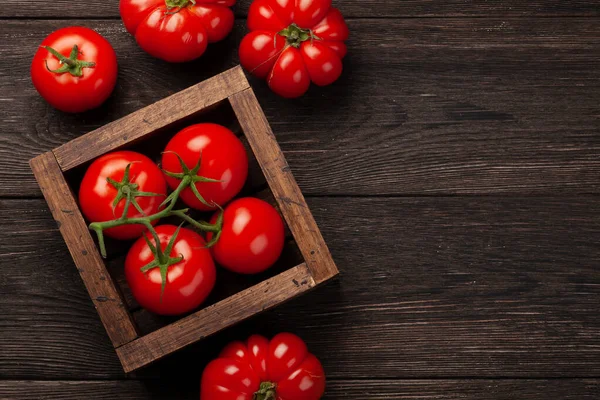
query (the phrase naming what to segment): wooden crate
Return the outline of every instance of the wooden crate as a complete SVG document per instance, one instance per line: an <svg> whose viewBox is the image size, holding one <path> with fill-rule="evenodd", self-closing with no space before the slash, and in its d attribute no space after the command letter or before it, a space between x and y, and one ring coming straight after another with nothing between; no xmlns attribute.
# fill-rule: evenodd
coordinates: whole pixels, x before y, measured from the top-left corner
<svg viewBox="0 0 600 400"><path fill-rule="evenodd" d="M203 338L293 298L336 276L338 272L327 247L262 110L241 68L236 67L111 123L31 160L30 165L87 289L126 372L132 372ZM178 319L164 319L139 308L130 294L122 274L122 257L105 263L78 206L74 193L83 172L92 160L108 152L130 147L143 152L160 151L160 146L181 128L199 121L210 121L233 125L233 129L245 137L252 161L249 181L259 184L244 189L247 193L270 199L277 205L287 224L291 249L285 263L253 278L230 275L218 279L222 295L216 295L198 311Z"/></svg>

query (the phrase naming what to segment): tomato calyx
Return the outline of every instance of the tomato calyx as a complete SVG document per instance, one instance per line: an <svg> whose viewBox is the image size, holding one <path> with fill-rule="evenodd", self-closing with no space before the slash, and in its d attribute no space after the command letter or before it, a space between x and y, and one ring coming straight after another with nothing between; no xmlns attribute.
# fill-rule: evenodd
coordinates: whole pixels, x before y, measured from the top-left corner
<svg viewBox="0 0 600 400"><path fill-rule="evenodd" d="M141 272L145 273L155 268L159 268L161 276L161 301L167 281L167 275L169 267L183 261L184 257L180 255L177 257L172 257L170 256L181 227L181 224L176 230L170 239L164 251L161 248L160 241L154 229L150 230L156 243L156 247L144 233L143 237L154 256L154 260L145 266L141 268Z"/></svg>
<svg viewBox="0 0 600 400"><path fill-rule="evenodd" d="M69 57L64 56L54 49L48 46L41 46L53 55L59 60L61 67L57 69L53 70L49 68L47 60L45 60L46 68L51 72L55 73L60 74L68 72L75 77L79 77L83 76L83 68L91 68L95 67L96 63L80 60L78 59L79 53L78 45L74 45L72 49Z"/></svg>
<svg viewBox="0 0 600 400"><path fill-rule="evenodd" d="M320 38L313 33L311 29L303 29L294 23L291 24L291 25L284 29L277 34L286 38L287 45L297 48L299 48L302 43L308 40L313 40L317 39L320 40Z"/></svg>
<svg viewBox="0 0 600 400"><path fill-rule="evenodd" d="M146 216L145 212L141 208L136 199L138 197L150 197L163 196L162 194L139 191L139 185L131 181L130 176L130 172L131 164L128 164L124 171L124 175L120 183L109 177L107 179L108 183L112 185L118 191L112 204L113 214L114 215L116 208L121 201L121 200L125 199L125 203L122 216L119 218L124 219L128 217L127 216L130 206L133 206L142 216Z"/></svg>
<svg viewBox="0 0 600 400"><path fill-rule="evenodd" d="M163 169L163 172L168 176L180 180L181 182L178 188L182 187L182 190L188 186L201 203L208 207L214 208L219 206L215 203L209 204L199 192L195 184L201 182L205 182L220 183L220 180L199 176L198 173L200 169L202 160L202 154L200 157L196 165L191 169L189 169L181 157L175 152L168 151L164 153L174 154L178 159L183 172L179 173L170 172ZM167 197L161 206L172 201L173 198L178 197L181 191L177 190Z"/></svg>
<svg viewBox="0 0 600 400"><path fill-rule="evenodd" d="M166 8L167 8L167 12L165 12L166 15L170 15L178 13L182 9L186 7L191 3L192 5L196 5L196 1L194 0L165 0ZM175 9L175 11L171 10Z"/></svg>
<svg viewBox="0 0 600 400"><path fill-rule="evenodd" d="M253 396L253 400L276 400L276 384L271 382L262 382L260 385L260 389L256 392L255 392Z"/></svg>

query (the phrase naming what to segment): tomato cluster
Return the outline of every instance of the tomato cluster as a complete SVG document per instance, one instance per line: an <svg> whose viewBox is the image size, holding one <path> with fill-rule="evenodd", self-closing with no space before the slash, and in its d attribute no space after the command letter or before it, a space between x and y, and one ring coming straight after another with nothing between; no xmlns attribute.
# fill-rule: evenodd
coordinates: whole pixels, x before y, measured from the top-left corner
<svg viewBox="0 0 600 400"><path fill-rule="evenodd" d="M329 85L336 81L342 73L342 60L348 51L345 43L350 32L340 11L332 6L332 0L254 0L250 7L247 22L250 33L243 38L239 50L240 63L251 73L267 81L270 88L282 97L291 98L302 96L308 89L311 82L319 86ZM58 30L47 37L35 54L31 67L32 81L39 93L54 107L65 112L78 113L98 107L109 97L117 82L117 61L115 53L109 42L96 32L86 27L69 27ZM237 0L120 0L120 13L127 31L134 36L140 47L152 56L170 62L187 62L203 56L209 44L223 40L233 29L235 17L232 8Z"/></svg>
<svg viewBox="0 0 600 400"><path fill-rule="evenodd" d="M216 276L215 263L240 274L254 274L264 271L274 264L282 253L284 242L284 224L277 210L265 201L249 197L234 199L244 186L248 173L248 158L243 144L229 129L213 123L203 123L190 126L180 131L170 140L162 154L162 170L150 159L142 154L130 151L112 152L98 158L89 166L82 180L79 191L79 201L83 214L91 223L90 228L98 233L102 252L105 253L104 236L122 240L138 239L129 250L125 263L126 278L134 296L140 305L156 314L177 315L194 310L205 300L215 285ZM209 222L199 222L189 216L186 209L178 210L174 207L180 198L190 208L215 213ZM160 219L173 216L179 217L191 226L158 225ZM206 238L199 234L198 230L206 233ZM173 191L167 195L167 186Z"/></svg>

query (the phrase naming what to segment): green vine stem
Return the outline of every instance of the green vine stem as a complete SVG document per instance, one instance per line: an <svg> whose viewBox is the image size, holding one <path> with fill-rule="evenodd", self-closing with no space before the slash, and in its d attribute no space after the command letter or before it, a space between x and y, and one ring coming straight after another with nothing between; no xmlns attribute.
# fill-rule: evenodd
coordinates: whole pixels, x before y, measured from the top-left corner
<svg viewBox="0 0 600 400"><path fill-rule="evenodd" d="M173 234L164 251L163 251L158 238L155 237L156 242L156 246L154 246L144 233L143 237L148 245L155 257L155 259L140 269L143 273L155 268L159 268L161 276L161 301L167 281L167 275L169 267L183 261L183 256L173 257L170 256L181 227L181 224Z"/></svg>
<svg viewBox="0 0 600 400"><path fill-rule="evenodd" d="M167 175L181 179L180 184L165 200L160 206L157 213L146 216L136 200L136 197L163 196L159 194L138 191L138 185L130 180L130 164L126 167L122 181L117 182L107 177L107 181L117 189L117 195L113 203L113 211L123 198L125 202L122 217L113 220L101 222L92 222L88 228L96 233L101 254L105 259L107 255L104 234L104 230L126 225L143 225L151 233L156 244L154 252L155 259L160 262L161 254L156 250L160 248L160 241L152 223L157 220L175 216L188 223L193 227L204 232L214 232L213 238L205 247L210 248L220 239L223 217L223 209L215 203L209 204L200 194L195 186L195 182L221 182L216 180L197 175L200 168L201 158L191 171L185 164L179 155L175 154L180 161L183 172L179 174L164 171ZM188 215L189 209L174 209L181 192L189 186L202 203L221 210L214 225L203 221L197 221ZM127 217L128 211L131 205L143 216L131 218Z"/></svg>

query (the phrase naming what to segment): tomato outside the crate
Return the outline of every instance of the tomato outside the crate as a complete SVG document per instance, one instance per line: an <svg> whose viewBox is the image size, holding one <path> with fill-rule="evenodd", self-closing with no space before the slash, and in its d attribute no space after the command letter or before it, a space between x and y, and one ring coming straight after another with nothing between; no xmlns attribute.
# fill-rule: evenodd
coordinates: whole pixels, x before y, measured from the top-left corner
<svg viewBox="0 0 600 400"><path fill-rule="evenodd" d="M88 28L82 27L66 27L58 30L49 35L41 44L34 56L31 66L31 78L36 89L45 100L55 108L65 112L78 113L98 107L110 96L116 84L118 71L116 55L110 43L98 33Z"/></svg>
<svg viewBox="0 0 600 400"><path fill-rule="evenodd" d="M336 81L342 73L342 61L347 51L345 43L349 35L349 31L341 12L331 6L331 0L255 0L250 6L247 23L250 33L244 37L240 45L240 61L243 67L259 78L266 79L270 88L282 97L291 98L302 96L309 88L311 81L318 86L326 86Z"/></svg>
<svg viewBox="0 0 600 400"><path fill-rule="evenodd" d="M193 60L203 55L208 44L222 40L231 32L234 22L234 14L230 8L235 4L235 0L120 0L120 13L126 28L135 38L140 47L151 55L169 62L184 62Z"/></svg>
<svg viewBox="0 0 600 400"><path fill-rule="evenodd" d="M81 182L79 193L79 202L82 213L91 222L103 222L117 219L123 216L127 193L133 193L135 200L143 212L143 214L132 205L128 209L127 218L135 218L158 213L160 205L166 197L167 187L162 172L152 160L140 153L129 151L116 151L102 156L95 160L88 168ZM116 239L125 240L139 238L146 229L143 225L124 225L105 230L105 235ZM128 179L129 183L122 184L129 165ZM135 197L136 192L140 192L144 196ZM119 195L121 198L115 206L115 200ZM154 225L159 221L153 221Z"/></svg>
<svg viewBox="0 0 600 400"><path fill-rule="evenodd" d="M325 375L322 365L316 357L308 352L307 346L298 336L288 333L277 334L271 341L259 335L253 335L245 343L234 342L225 347L218 358L208 364L202 375L200 400L319 400L325 391Z"/></svg>
<svg viewBox="0 0 600 400"><path fill-rule="evenodd" d="M134 243L127 255L125 263L125 273L128 284L134 297L141 306L154 313L162 315L178 315L192 311L202 304L214 287L216 279L216 271L213 260L203 238L194 231L184 228L178 228L172 225L162 225L155 228L160 241L162 254L157 258L148 243L155 245L155 240L150 232ZM155 267L142 272L142 269L154 262L160 263ZM166 251L172 240L173 244L170 251Z"/></svg>

